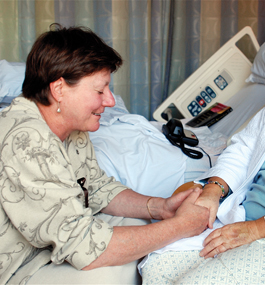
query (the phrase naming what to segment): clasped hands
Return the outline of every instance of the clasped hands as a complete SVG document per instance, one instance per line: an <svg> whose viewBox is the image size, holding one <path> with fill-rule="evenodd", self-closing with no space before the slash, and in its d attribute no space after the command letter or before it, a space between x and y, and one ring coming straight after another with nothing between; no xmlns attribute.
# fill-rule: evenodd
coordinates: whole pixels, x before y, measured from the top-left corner
<svg viewBox="0 0 265 285"><path fill-rule="evenodd" d="M250 243L258 239L265 237L265 230L263 230L265 226L265 221L263 217L255 221L247 221L230 224L224 226L215 230L208 235L204 241L203 244L204 247L200 253L200 256L205 258L216 257L218 254L242 245ZM218 193L214 193L212 187L207 187L209 188L203 191L195 202L195 206L196 205L207 208L209 211L209 219L207 225L207 227L212 229L214 221L215 221L219 205L219 201L220 197ZM202 186L189 181L190 184L186 183L184 187L191 189L202 188ZM173 193L176 194L186 189L179 188Z"/></svg>

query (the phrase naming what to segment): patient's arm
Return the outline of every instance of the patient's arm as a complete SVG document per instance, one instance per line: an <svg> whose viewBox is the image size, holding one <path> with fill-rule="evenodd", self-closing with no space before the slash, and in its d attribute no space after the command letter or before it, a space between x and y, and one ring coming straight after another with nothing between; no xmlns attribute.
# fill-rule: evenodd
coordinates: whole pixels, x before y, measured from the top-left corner
<svg viewBox="0 0 265 285"><path fill-rule="evenodd" d="M189 189L194 189L198 187L198 188L202 188L202 185L200 184L198 184L192 181L188 182L187 182L183 184L176 189L172 195L176 195L178 193L185 191Z"/></svg>
<svg viewBox="0 0 265 285"><path fill-rule="evenodd" d="M209 209L210 211L210 216L208 226L209 228L213 228L213 224L216 218L217 213L219 205L220 197L221 197L223 193L222 192L221 187L215 184L207 184L203 187L203 191L202 193L196 202L197 205L203 206ZM225 181L219 177L212 177L207 180L216 181L220 183L220 184L224 186L224 191L225 191L224 195L227 195L229 187Z"/></svg>
<svg viewBox="0 0 265 285"><path fill-rule="evenodd" d="M260 219L253 221L237 222L237 223L225 225L224 227L215 230L205 239L204 244L204 249L200 252L200 256L206 258L213 257L218 254L242 245L250 243L261 238L265 238L265 221L263 216Z"/></svg>

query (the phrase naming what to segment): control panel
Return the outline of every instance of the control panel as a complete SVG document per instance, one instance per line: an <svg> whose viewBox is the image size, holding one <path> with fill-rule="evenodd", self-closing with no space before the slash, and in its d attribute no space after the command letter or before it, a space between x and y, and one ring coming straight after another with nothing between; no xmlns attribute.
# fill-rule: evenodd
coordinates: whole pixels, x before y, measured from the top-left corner
<svg viewBox="0 0 265 285"><path fill-rule="evenodd" d="M191 118L196 116L212 105L217 102L225 104L225 102L245 86L247 85L246 80L250 74L252 63L243 51L239 49L238 41L247 35L250 40L248 43L249 51L252 49L255 56L260 47L254 34L250 27L245 27L224 45L204 63L188 78L157 108L153 114L155 120L163 122L167 121L166 116L164 116L166 110L170 108L173 110L175 108L180 115L184 118Z"/></svg>
<svg viewBox="0 0 265 285"><path fill-rule="evenodd" d="M219 97L219 94L215 89L216 89L221 92L222 91L233 81L232 77L229 75L228 71L224 70L222 73L218 74L218 76L214 78L213 82L210 82L211 84L205 86L199 94L194 98L191 101L188 105L187 108L191 115L191 116L195 117L196 116L200 113L207 107L208 107L213 104L213 99L217 99L217 93ZM220 94L221 97L223 95L221 94Z"/></svg>

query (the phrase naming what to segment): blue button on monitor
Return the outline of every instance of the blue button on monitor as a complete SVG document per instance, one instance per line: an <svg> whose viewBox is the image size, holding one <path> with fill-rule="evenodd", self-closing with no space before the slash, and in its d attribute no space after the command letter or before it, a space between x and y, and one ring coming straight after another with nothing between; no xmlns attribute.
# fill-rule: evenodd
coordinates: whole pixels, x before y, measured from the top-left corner
<svg viewBox="0 0 265 285"><path fill-rule="evenodd" d="M215 80L214 78L214 81L218 88L220 88L222 91L228 84L226 80L225 80L223 76L219 75Z"/></svg>
<svg viewBox="0 0 265 285"><path fill-rule="evenodd" d="M197 116L202 110L201 106L195 101L192 101L187 107L189 111L193 117Z"/></svg>
<svg viewBox="0 0 265 285"><path fill-rule="evenodd" d="M200 93L204 100L208 103L210 103L212 100L210 96L204 91L203 91Z"/></svg>
<svg viewBox="0 0 265 285"><path fill-rule="evenodd" d="M215 98L216 96L216 94L211 87L207 86L206 87L205 89L206 91L210 96L211 98Z"/></svg>

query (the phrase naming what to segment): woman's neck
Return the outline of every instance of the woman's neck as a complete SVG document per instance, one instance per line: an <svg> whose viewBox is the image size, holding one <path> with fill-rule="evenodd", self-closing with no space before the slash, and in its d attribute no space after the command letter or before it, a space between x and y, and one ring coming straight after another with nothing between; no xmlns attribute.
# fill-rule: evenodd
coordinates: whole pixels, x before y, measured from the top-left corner
<svg viewBox="0 0 265 285"><path fill-rule="evenodd" d="M37 106L41 115L43 119L47 124L53 133L59 137L61 141L63 141L69 136L71 132L67 129L65 124L64 123L62 114L56 112L56 107L52 104L48 106L43 105L37 102Z"/></svg>

